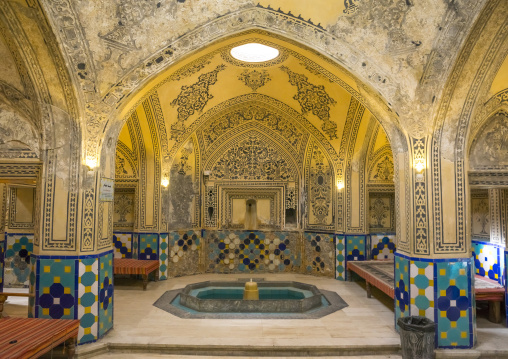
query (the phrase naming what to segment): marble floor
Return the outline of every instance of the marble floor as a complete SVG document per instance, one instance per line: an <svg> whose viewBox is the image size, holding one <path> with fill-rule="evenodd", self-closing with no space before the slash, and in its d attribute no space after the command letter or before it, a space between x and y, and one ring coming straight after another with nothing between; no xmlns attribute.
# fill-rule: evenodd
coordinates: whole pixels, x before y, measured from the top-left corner
<svg viewBox="0 0 508 359"><path fill-rule="evenodd" d="M342 282L327 278L295 274L278 274L256 275L270 281L291 280L312 284L321 289L337 292L350 306L319 319L190 319L178 318L152 305L165 291L181 288L188 284L208 280L233 280L250 277L246 275L227 275L205 274L148 283L148 290L143 292L141 280L117 278L115 282L114 315L114 329L96 343L79 346L77 352L79 358L180 358L189 355L193 358L242 357L293 357L297 356L335 358L345 356L349 358L400 359L400 338L394 328L393 301L380 292L373 291L374 298L367 299L362 283ZM501 324L493 324L480 316L478 320L478 346L471 350L436 350L436 358L508 358L508 329ZM11 316L26 316L27 299L10 297L5 306L5 313Z"/></svg>

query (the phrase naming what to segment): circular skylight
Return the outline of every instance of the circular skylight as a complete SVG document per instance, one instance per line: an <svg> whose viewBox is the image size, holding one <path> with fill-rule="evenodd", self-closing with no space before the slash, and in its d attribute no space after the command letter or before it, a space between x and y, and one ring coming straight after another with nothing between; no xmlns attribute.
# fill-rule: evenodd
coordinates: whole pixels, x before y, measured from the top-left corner
<svg viewBox="0 0 508 359"><path fill-rule="evenodd" d="M249 43L239 46L235 47L231 49L231 55L236 59L241 61L248 62L258 63L267 61L271 60L275 58L279 55L279 50L268 46L257 43Z"/></svg>

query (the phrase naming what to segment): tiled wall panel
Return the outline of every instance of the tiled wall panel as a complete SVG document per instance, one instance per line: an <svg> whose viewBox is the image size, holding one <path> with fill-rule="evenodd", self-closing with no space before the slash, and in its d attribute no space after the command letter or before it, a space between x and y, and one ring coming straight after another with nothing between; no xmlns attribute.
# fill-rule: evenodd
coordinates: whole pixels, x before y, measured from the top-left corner
<svg viewBox="0 0 508 359"><path fill-rule="evenodd" d="M188 230L190 231L180 231L170 232L168 236L168 277L174 277L194 274L199 271L199 252L201 248L202 240L200 231Z"/></svg>
<svg viewBox="0 0 508 359"><path fill-rule="evenodd" d="M168 277L168 267L169 263L168 258L169 258L168 253L168 236L170 236L166 233L161 233L159 237L159 279L162 280L166 280Z"/></svg>
<svg viewBox="0 0 508 359"><path fill-rule="evenodd" d="M334 234L320 233L308 233L306 232L304 236L305 241L304 242L305 270L307 274L322 275L333 277L335 276L335 262L334 258L335 254Z"/></svg>
<svg viewBox="0 0 508 359"><path fill-rule="evenodd" d="M395 245L395 234L370 234L370 248L371 252L369 257L374 260L390 260L394 259Z"/></svg>
<svg viewBox="0 0 508 359"><path fill-rule="evenodd" d="M29 287L30 261L30 256L33 251L33 234L14 234L6 234L5 252L4 265L5 265L3 282L6 287Z"/></svg>
<svg viewBox="0 0 508 359"><path fill-rule="evenodd" d="M99 309L99 329L98 334L100 338L113 327L113 293L114 289L113 282L113 254L110 253L103 256L99 257L99 299L98 303Z"/></svg>
<svg viewBox="0 0 508 359"><path fill-rule="evenodd" d="M115 258L133 258L132 248L133 238L133 233L115 232L113 235L114 255Z"/></svg>
<svg viewBox="0 0 508 359"><path fill-rule="evenodd" d="M346 252L345 235L336 235L336 272L336 279L344 281L346 280Z"/></svg>
<svg viewBox="0 0 508 359"><path fill-rule="evenodd" d="M504 264L503 251L504 249L497 245L486 242L472 241L473 257L474 255L476 274L499 282L503 284L502 276L504 272Z"/></svg>

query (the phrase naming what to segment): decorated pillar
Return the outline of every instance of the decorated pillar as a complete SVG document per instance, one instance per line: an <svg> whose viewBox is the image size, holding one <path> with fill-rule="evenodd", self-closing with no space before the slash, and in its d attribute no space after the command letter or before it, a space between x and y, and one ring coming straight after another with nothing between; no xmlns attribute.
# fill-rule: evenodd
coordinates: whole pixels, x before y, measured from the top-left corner
<svg viewBox="0 0 508 359"><path fill-rule="evenodd" d="M436 157L431 157L432 140L428 138L410 138L410 153L398 153L396 161L396 190L398 218L397 229L398 243L395 258L394 278L395 294L395 319L410 316L424 316L436 322L436 346L440 348L470 348L475 344L476 338L475 330L474 263L470 255L470 242L466 241L466 210L464 198L466 184L458 164L451 162L435 162ZM456 172L459 176L459 182L453 181Z"/></svg>
<svg viewBox="0 0 508 359"><path fill-rule="evenodd" d="M112 165L111 156L103 156L100 167L98 161L81 163L79 143L75 140L62 150L47 150L43 165L43 172L38 185L44 195L40 200L34 245L34 252L31 257L30 293L34 294L34 298L30 302L30 316L37 318L68 319L79 319L78 344L93 342L106 334L113 326L113 264L112 231L113 190L114 182L111 169ZM105 151L115 151L110 140Z"/></svg>

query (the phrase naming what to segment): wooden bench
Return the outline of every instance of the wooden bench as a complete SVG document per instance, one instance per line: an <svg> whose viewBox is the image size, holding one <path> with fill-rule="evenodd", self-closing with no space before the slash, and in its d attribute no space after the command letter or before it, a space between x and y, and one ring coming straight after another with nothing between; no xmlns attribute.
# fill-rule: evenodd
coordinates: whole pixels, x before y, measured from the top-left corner
<svg viewBox="0 0 508 359"><path fill-rule="evenodd" d="M366 281L367 298L371 298L371 285L376 287L392 298L394 298L394 261L381 261L375 260L373 261L367 261L347 262L348 279L352 280L351 272L354 272ZM477 275L475 277L475 297L476 301L489 301L489 320L498 324L501 320L501 313L500 304L505 301L505 292L504 287L497 282Z"/></svg>
<svg viewBox="0 0 508 359"><path fill-rule="evenodd" d="M0 358L38 358L60 344L65 343L68 357L73 358L75 351L75 344L77 339L80 320L49 319L29 318L0 318Z"/></svg>
<svg viewBox="0 0 508 359"><path fill-rule="evenodd" d="M159 260L147 260L125 259L120 259L114 258L114 274L127 274L142 275L143 279L143 290L146 290L148 281L148 276L150 273L155 271L155 281L158 281L159 275Z"/></svg>

